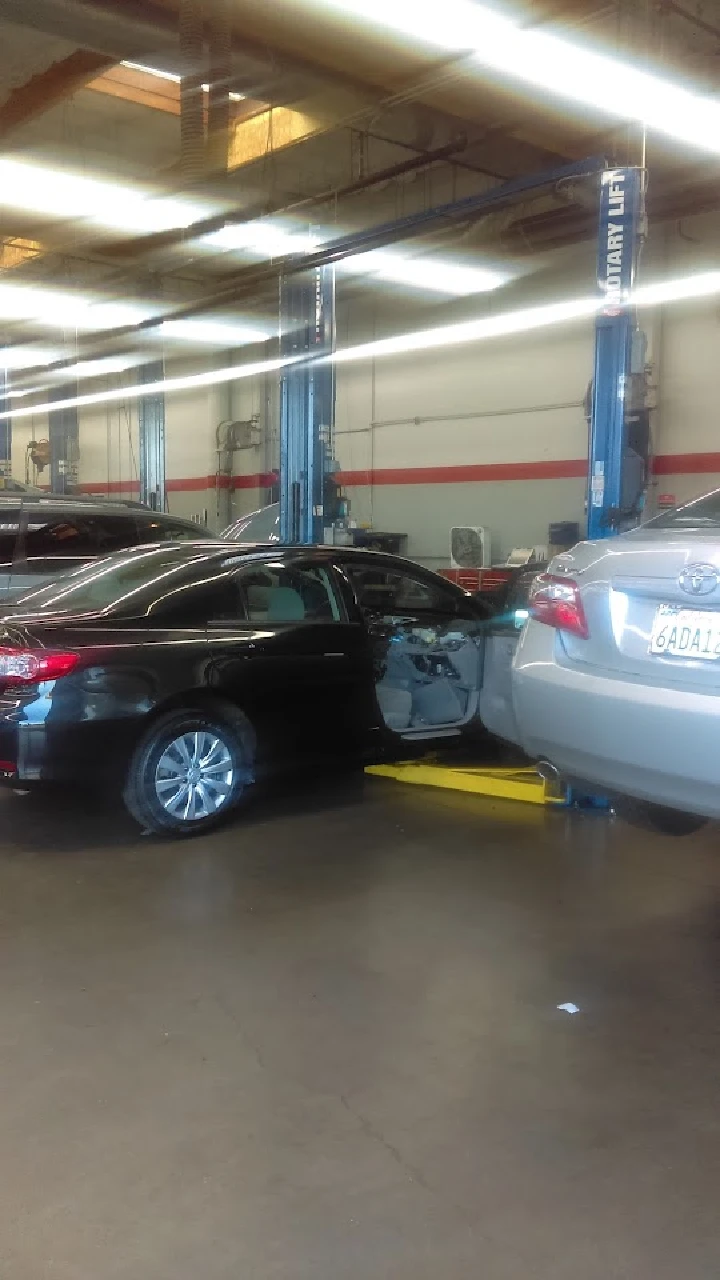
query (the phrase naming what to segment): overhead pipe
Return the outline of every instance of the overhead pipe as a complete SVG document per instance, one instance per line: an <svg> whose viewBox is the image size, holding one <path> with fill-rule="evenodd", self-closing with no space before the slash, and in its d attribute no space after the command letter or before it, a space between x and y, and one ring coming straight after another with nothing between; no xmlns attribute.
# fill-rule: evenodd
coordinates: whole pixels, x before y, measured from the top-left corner
<svg viewBox="0 0 720 1280"><path fill-rule="evenodd" d="M270 277L277 274L292 274L342 259L365 251L419 235L435 224L483 215L529 193L573 178L594 176L601 172L605 164L605 157L595 156L550 170L516 178L485 191L410 214L398 219L339 237L306 255L288 255L263 268ZM215 296L218 301L224 297L228 302L234 301L233 284L259 275L256 268L245 268L224 278L229 284Z"/></svg>

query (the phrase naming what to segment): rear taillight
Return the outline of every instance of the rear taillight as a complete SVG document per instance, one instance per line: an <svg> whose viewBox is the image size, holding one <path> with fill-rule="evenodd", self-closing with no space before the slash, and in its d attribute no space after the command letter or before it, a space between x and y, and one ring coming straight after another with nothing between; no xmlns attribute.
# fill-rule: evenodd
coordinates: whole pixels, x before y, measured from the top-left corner
<svg viewBox="0 0 720 1280"><path fill-rule="evenodd" d="M531 618L550 626L585 639L589 638L589 632L578 585L574 580L549 574L540 574L532 583L529 599L529 613Z"/></svg>
<svg viewBox="0 0 720 1280"><path fill-rule="evenodd" d="M80 654L40 649L0 647L0 683L14 685L35 684L42 681L55 680L67 675L76 668L80 660Z"/></svg>

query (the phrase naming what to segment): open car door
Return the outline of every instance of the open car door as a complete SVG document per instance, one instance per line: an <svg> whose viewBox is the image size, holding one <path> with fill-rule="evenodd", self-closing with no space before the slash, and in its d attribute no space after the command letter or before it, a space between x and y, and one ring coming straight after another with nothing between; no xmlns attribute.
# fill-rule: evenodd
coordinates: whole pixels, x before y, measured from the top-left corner
<svg viewBox="0 0 720 1280"><path fill-rule="evenodd" d="M489 610L486 605L463 596L452 585L418 567L407 568L376 554L366 557L356 554L344 560L341 567L350 583L365 620L372 645L376 696L385 727L407 739L431 739L457 735L477 717L483 676L484 631Z"/></svg>

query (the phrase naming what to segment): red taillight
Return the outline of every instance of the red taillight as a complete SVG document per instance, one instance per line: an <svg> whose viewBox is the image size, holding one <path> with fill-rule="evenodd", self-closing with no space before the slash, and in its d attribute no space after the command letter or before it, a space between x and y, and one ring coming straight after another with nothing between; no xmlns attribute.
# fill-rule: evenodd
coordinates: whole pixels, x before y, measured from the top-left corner
<svg viewBox="0 0 720 1280"><path fill-rule="evenodd" d="M571 579L549 574L541 574L534 581L531 587L529 599L529 613L532 618L557 629L565 631L584 639L589 639L588 626L577 583Z"/></svg>
<svg viewBox="0 0 720 1280"><path fill-rule="evenodd" d="M0 682L11 685L34 684L42 681L55 680L67 675L76 668L80 660L80 655L76 653L54 651L41 649L29 649L0 647Z"/></svg>

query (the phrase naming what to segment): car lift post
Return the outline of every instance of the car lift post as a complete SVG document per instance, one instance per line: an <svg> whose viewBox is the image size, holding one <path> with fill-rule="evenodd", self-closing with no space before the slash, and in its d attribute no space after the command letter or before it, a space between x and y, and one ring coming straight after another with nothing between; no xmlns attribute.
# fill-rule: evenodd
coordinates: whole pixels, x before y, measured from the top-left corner
<svg viewBox="0 0 720 1280"><path fill-rule="evenodd" d="M321 358L332 354L335 343L335 269L333 264L325 264L308 273L282 278L280 284L280 355L298 360L284 370L281 380L280 409L280 542L310 544L324 541L324 498L325 458L331 456L335 406L335 370L332 361Z"/></svg>
<svg viewBox="0 0 720 1280"><path fill-rule="evenodd" d="M628 394L633 366L633 347L638 331L631 295L645 231L644 191L645 171L636 167L603 171L601 176L600 195L598 258L598 283L603 301L595 323L595 353L592 389L588 473L587 516L588 539L600 539L613 536L621 531L623 518L630 516L625 484L630 457L628 446ZM608 799L569 788L567 799L569 804L608 809Z"/></svg>
<svg viewBox="0 0 720 1280"><path fill-rule="evenodd" d="M0 487L3 487L4 481L12 477L12 421L10 417L1 416L0 421ZM0 413L4 416L10 409L8 378L7 371L0 368Z"/></svg>
<svg viewBox="0 0 720 1280"><path fill-rule="evenodd" d="M78 479L79 441L79 429L78 410L76 405L66 406L48 411L48 435L50 447L50 486L53 493L63 494L75 491ZM71 382L50 390L48 397L50 401L63 401L77 397L77 382Z"/></svg>
<svg viewBox="0 0 720 1280"><path fill-rule="evenodd" d="M143 395L139 400L138 413L140 468L140 500L154 510L166 510L165 398L163 392L155 390ZM140 381L144 384L162 383L164 379L164 363L161 359L144 365L140 368Z"/></svg>
<svg viewBox="0 0 720 1280"><path fill-rule="evenodd" d="M630 298L644 235L644 170L637 168L605 170L601 175L598 259L598 283L603 301L595 324L595 352L591 407L587 509L588 538L604 538L619 533L619 518L624 506L623 481L627 458L627 393L630 379L633 343L637 332L635 313Z"/></svg>

